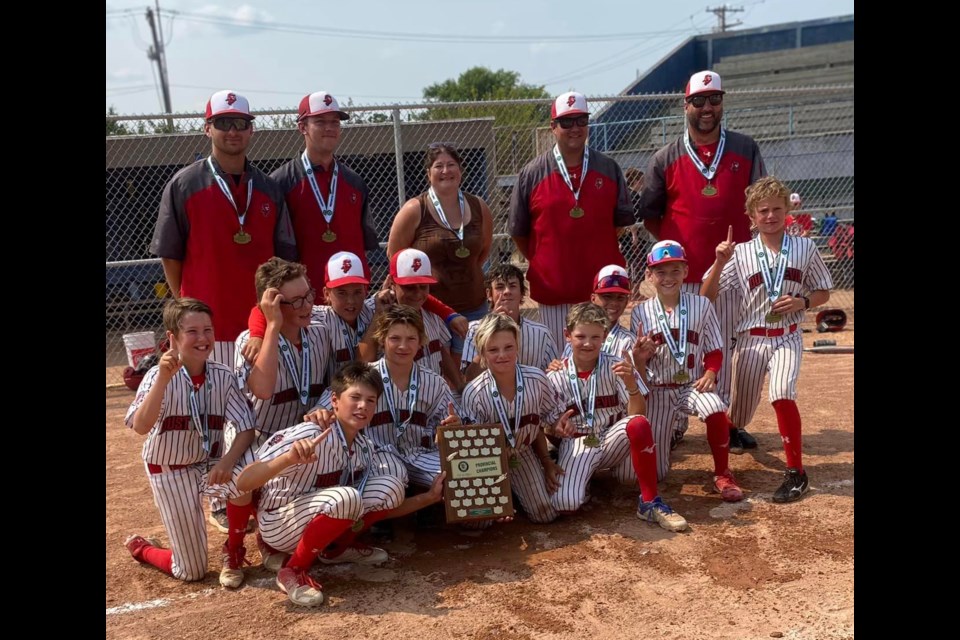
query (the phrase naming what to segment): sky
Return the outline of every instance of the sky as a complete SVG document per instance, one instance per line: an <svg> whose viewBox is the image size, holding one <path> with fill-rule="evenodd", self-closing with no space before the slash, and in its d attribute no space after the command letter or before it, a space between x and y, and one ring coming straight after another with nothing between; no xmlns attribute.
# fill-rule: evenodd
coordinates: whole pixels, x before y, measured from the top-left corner
<svg viewBox="0 0 960 640"><path fill-rule="evenodd" d="M173 0L160 0L160 28L165 49L173 113L202 112L210 93L229 88L247 97L253 109L294 109L302 96L322 89L331 93L345 106L420 102L424 87L453 78L475 65L518 72L523 83L543 86L552 95L575 89L589 96L616 95L690 36L711 32L719 18L705 9L722 5L701 0L503 0L357 0L348 3L325 0L249 0L238 3ZM156 0L112 0L106 3L106 106L123 115L156 114L164 111L155 64L146 57L153 41L145 14L148 6L156 10ZM728 23L742 22L732 29L746 29L787 22L854 14L854 0L748 0L727 6L744 10L727 14Z"/></svg>

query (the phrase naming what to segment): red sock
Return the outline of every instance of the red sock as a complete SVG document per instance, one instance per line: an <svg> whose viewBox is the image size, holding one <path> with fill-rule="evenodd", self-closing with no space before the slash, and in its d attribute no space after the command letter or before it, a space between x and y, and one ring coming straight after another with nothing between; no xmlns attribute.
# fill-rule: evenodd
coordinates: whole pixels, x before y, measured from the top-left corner
<svg viewBox="0 0 960 640"><path fill-rule="evenodd" d="M364 514L362 518L363 522L363 527L360 531L356 532L351 528L346 531L330 544L322 555L327 558L333 558L338 556L344 552L355 540L359 536L369 530L375 523L390 517L394 510L382 510Z"/></svg>
<svg viewBox="0 0 960 640"><path fill-rule="evenodd" d="M226 508L226 512L229 528L227 545L229 550L233 550L243 546L243 542L246 532L247 524L251 516L254 512L254 507L252 502L246 505L241 506L228 502Z"/></svg>
<svg viewBox="0 0 960 640"><path fill-rule="evenodd" d="M172 576L172 550L155 547L151 545L143 546L140 557L142 561L155 567L167 574Z"/></svg>
<svg viewBox="0 0 960 640"><path fill-rule="evenodd" d="M332 542L351 527L354 521L346 519L335 519L322 514L313 518L306 528L294 553L287 562L286 566L296 569L306 570L312 565L318 553L324 549Z"/></svg>
<svg viewBox="0 0 960 640"><path fill-rule="evenodd" d="M734 428L725 412L718 412L706 417L707 437L714 461L714 475L721 475L729 468L729 444L730 430Z"/></svg>
<svg viewBox="0 0 960 640"><path fill-rule="evenodd" d="M627 424L626 431L630 444L630 449L633 466L638 479L642 498L644 502L650 502L658 496L657 479L657 464L656 453L650 424L644 416L638 416L631 419Z"/></svg>
<svg viewBox="0 0 960 640"><path fill-rule="evenodd" d="M787 399L781 399L772 403L777 416L778 428L783 442L787 467L803 471L802 463L801 418L795 401Z"/></svg>

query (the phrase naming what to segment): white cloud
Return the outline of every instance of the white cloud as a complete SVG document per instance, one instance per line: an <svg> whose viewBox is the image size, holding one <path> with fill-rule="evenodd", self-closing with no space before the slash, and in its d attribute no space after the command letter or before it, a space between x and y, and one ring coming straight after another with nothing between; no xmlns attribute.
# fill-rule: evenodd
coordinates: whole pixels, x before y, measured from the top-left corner
<svg viewBox="0 0 960 640"><path fill-rule="evenodd" d="M147 80L148 76L143 71L135 70L128 68L122 68L105 73L107 82L111 82L119 84L132 84L136 82Z"/></svg>
<svg viewBox="0 0 960 640"><path fill-rule="evenodd" d="M176 35L188 37L221 35L231 37L257 34L257 30L234 25L197 21L193 19L194 15L217 20L225 20L241 24L266 23L275 22L272 14L261 9L245 4L238 6L223 6L215 4L209 4L196 8L187 7L183 11L192 15L188 16L173 16L173 28Z"/></svg>

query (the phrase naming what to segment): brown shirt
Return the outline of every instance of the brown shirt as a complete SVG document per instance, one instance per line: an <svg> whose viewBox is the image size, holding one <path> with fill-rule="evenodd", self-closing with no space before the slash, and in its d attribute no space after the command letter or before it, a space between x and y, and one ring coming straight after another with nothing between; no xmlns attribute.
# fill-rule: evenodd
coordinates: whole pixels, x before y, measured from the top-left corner
<svg viewBox="0 0 960 640"><path fill-rule="evenodd" d="M458 258L455 252L462 246L456 233L440 224L428 210L428 193L418 195L420 206L420 221L411 246L426 253L431 262L433 275L439 282L432 286L430 293L460 313L479 307L485 301L484 278L479 258L482 246L482 209L478 198L468 193L464 193L466 204L470 209L470 222L465 226L463 246L471 252L466 258Z"/></svg>

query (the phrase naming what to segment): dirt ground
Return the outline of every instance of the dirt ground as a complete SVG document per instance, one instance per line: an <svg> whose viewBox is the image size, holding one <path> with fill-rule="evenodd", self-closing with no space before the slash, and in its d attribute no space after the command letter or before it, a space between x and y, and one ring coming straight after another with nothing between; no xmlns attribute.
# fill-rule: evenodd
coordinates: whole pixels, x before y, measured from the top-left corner
<svg viewBox="0 0 960 640"><path fill-rule="evenodd" d="M140 460L141 437L122 427L122 417L134 394L126 389L106 390L106 638L409 638L530 639L571 638L852 639L854 635L854 355L804 353L799 402L803 420L805 465L811 479L811 491L801 502L774 505L769 498L781 481L784 458L772 408L763 402L750 429L759 441L759 449L731 458L731 465L748 498L741 503L726 504L709 491L712 465L702 423L692 417L686 439L673 453L673 469L660 488L665 500L689 520L691 530L676 535L635 518L636 493L608 478L593 481L593 500L581 513L538 527L522 517L473 537L445 529L417 530L412 517L398 521L393 540L384 544L392 559L380 568L345 565L315 569L328 600L319 610L307 610L290 605L260 561L251 533L247 539L249 566L244 586L232 592L218 586L219 550L223 536L208 524L210 556L208 575L201 582L183 583L133 561L121 543L132 532L166 538ZM852 346L854 337L852 312L845 332L803 334L805 347L822 338Z"/></svg>

